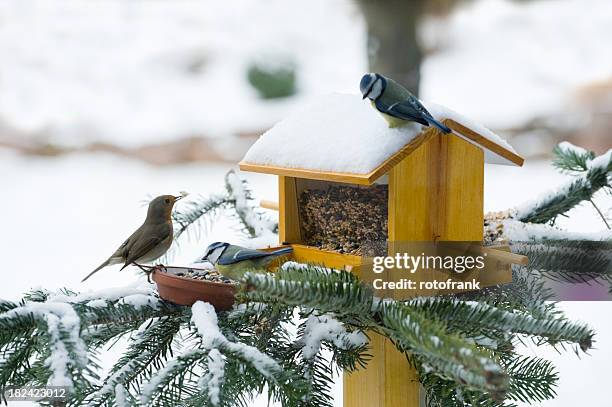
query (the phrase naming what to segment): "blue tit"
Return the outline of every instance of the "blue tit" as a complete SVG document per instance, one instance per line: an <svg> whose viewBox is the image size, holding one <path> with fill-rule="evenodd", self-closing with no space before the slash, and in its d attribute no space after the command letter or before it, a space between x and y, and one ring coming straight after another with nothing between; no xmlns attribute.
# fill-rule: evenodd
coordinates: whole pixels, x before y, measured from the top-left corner
<svg viewBox="0 0 612 407"><path fill-rule="evenodd" d="M376 73L364 74L360 82L360 89L364 99L369 98L373 107L377 109L382 115L388 123L390 127L398 127L406 124L406 122L416 122L426 126L433 125L445 133L450 133L451 129L433 118L416 96L395 81L380 74Z"/></svg>
<svg viewBox="0 0 612 407"><path fill-rule="evenodd" d="M236 281L240 280L247 271L265 270L271 261L281 256L287 255L293 251L292 247L288 247L269 252L249 249L223 242L216 242L209 245L202 260L210 262L216 269L221 274Z"/></svg>

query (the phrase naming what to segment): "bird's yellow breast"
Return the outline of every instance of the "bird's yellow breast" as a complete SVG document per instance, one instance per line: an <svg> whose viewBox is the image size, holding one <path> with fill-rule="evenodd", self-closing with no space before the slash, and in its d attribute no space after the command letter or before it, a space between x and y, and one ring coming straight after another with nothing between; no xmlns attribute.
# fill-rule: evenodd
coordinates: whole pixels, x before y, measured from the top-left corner
<svg viewBox="0 0 612 407"><path fill-rule="evenodd" d="M382 112L377 109L374 101L370 101L372 105L373 108L377 110L380 115L384 118L390 128L394 128L403 126L409 123L408 122L408 121L397 118Z"/></svg>

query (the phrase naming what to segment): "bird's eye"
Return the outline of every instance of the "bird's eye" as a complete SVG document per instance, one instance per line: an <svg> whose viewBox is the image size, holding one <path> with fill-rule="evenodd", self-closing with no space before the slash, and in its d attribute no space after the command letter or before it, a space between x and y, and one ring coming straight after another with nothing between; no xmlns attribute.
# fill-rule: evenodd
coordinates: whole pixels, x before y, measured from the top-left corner
<svg viewBox="0 0 612 407"><path fill-rule="evenodd" d="M166 204L170 203L170 199L166 198L165 201L165 203L168 203Z"/></svg>

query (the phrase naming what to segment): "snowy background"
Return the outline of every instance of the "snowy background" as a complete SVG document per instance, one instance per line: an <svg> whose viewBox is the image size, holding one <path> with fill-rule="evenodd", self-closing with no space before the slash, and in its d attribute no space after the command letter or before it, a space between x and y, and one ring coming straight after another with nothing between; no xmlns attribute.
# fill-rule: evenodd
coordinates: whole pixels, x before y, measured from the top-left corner
<svg viewBox="0 0 612 407"><path fill-rule="evenodd" d="M234 165L257 134L296 109L329 92L356 92L359 78L366 69L365 26L356 6L348 0L314 0L307 2L281 0L199 1L137 1L125 0L41 1L0 0L0 211L3 215L1 241L4 276L0 298L15 299L31 287L87 289L124 285L134 280L135 271L107 269L82 285L80 279L104 259L142 220L145 200L160 193L188 192L206 194L223 190L223 174ZM467 3L449 15L430 17L420 29L428 54L422 70L422 97L449 107L497 131L529 158L524 168L486 166L485 209L502 211L564 181L540 156L549 150L558 133L601 153L612 146L609 134L612 111L612 4L609 0L512 2L504 0L481 0ZM589 322L598 333L595 351L579 360L571 351L560 355L553 350L526 347L525 351L553 359L560 372L559 398L542 406L609 406L607 387L612 351L611 303L563 303L570 318ZM262 102L246 80L246 68L251 61L265 59L270 55L290 56L297 64L298 94L285 100ZM173 264L189 264L210 241L237 240L236 224L221 218L200 242L184 240L173 252ZM562 224L570 230L591 232L603 229L603 223L587 205L574 210ZM259 198L276 199L275 177L245 173ZM196 137L206 159L198 159L173 146ZM154 155L176 153L168 166L151 165L163 159ZM600 197L598 204L612 216L610 197ZM337 404L341 405L340 381Z"/></svg>

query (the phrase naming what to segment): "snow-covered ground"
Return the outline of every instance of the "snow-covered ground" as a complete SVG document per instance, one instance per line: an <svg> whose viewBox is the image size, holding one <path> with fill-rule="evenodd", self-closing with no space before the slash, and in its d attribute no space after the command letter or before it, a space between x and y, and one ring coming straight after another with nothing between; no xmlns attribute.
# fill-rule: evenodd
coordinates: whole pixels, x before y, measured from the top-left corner
<svg viewBox="0 0 612 407"><path fill-rule="evenodd" d="M557 115L562 111L574 111L571 107L577 89L589 83L610 79L612 75L612 53L606 51L612 32L612 3L608 0L572 0L538 1L481 0L469 3L451 16L449 21L431 21L424 29L424 40L441 50L428 58L422 68L422 97L432 99L465 115L479 120L494 129L517 126L540 116ZM561 120L568 120L565 114Z"/></svg>
<svg viewBox="0 0 612 407"><path fill-rule="evenodd" d="M179 1L72 0L38 1L4 0L0 5L0 122L21 134L51 139L54 144L79 145L98 140L130 146L195 135L221 137L240 131L255 131L266 128L300 105L330 92L357 92L358 80L366 69L365 24L352 0L297 0ZM612 53L607 52L612 31L612 3L608 0L567 0L520 2L508 0L481 0L467 3L446 19L431 19L422 25L423 44L436 51L429 55L422 68L422 95L426 100L439 103L495 129L520 125L536 117L567 110L579 86L611 78ZM261 103L246 80L246 66L253 60L292 58L298 65L299 96L283 101Z"/></svg>
<svg viewBox="0 0 612 407"><path fill-rule="evenodd" d="M129 233L141 223L144 213L143 200L159 193L176 193L181 190L205 194L221 191L223 187L223 176L229 168L224 166L190 165L158 168L108 155L72 155L62 159L44 158L26 158L0 149L0 188L3 192L0 209L3 214L3 232L0 236L4 276L0 289L0 298L15 299L32 287L58 288L65 286L79 291L124 285L134 280L135 272L129 269L119 272L116 267L103 270L84 284L79 283L82 277L108 256ZM531 347L524 349L552 359L559 368L561 379L558 399L542 404L547 407L573 406L581 402L586 406L606 407L609 364L612 360L612 331L608 316L612 309L610 302L593 303L564 303L563 307L571 318L588 322L597 330L596 349L580 360L571 352L557 354L554 350ZM526 163L526 167L486 166L486 210L501 210L520 203L545 188L553 188L563 182L564 177L556 173L547 163ZM183 239L174 252L173 264L189 263L200 254L210 241L236 241L237 231L233 222L220 218L213 228L197 242ZM564 220L565 226L576 231L592 231L602 229L603 225L591 208L586 205L572 211L570 220ZM256 174L245 174L259 198L276 199L276 177ZM605 208L612 207L611 197L603 197L599 204ZM341 386L337 382L338 406L341 400Z"/></svg>
<svg viewBox="0 0 612 407"><path fill-rule="evenodd" d="M225 2L212 0L171 2L164 0L139 1L109 0L74 1L70 0L34 1L9 0L0 2L0 121L25 133L41 133L55 143L77 145L100 140L130 146L193 135L220 137L239 131L255 131L270 126L296 104L323 92L353 90L366 67L365 36L361 18L349 0L326 1L244 0ZM285 101L262 103L246 80L247 65L253 61L262 61L289 58L298 65L299 96Z"/></svg>

